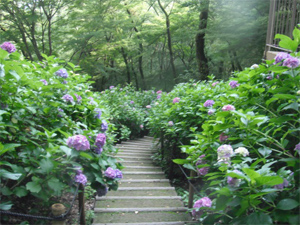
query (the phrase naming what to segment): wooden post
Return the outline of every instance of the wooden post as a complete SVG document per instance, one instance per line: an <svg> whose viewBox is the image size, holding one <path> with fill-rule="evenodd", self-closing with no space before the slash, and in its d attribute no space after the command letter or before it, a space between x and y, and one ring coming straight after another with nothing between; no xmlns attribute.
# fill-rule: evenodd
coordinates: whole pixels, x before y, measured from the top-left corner
<svg viewBox="0 0 300 225"><path fill-rule="evenodd" d="M51 209L53 216L57 217L58 216L63 215L61 214L65 213L66 209L64 205L59 203L58 203L51 205ZM65 220L59 220L55 221L53 221L52 220L51 225L65 225Z"/></svg>
<svg viewBox="0 0 300 225"><path fill-rule="evenodd" d="M164 157L164 136L162 130L161 132L161 139L160 137L161 143L161 153L162 157L161 158L161 163L163 161Z"/></svg>
<svg viewBox="0 0 300 225"><path fill-rule="evenodd" d="M85 207L84 190L84 185L80 183L79 188L78 199L79 203L79 207L80 221L80 225L86 225L85 214Z"/></svg>
<svg viewBox="0 0 300 225"><path fill-rule="evenodd" d="M194 190L193 186L189 183L189 197L188 204L188 208L193 208L193 204ZM190 173L190 177L193 178L196 174L194 170L191 170Z"/></svg>

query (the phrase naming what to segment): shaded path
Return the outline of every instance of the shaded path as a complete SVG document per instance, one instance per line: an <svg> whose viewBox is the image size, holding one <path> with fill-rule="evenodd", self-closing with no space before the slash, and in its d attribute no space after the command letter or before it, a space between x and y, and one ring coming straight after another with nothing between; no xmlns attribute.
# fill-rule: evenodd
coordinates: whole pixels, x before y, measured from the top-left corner
<svg viewBox="0 0 300 225"><path fill-rule="evenodd" d="M192 220L184 207L180 197L176 193L174 187L171 187L160 167L154 166L151 157L152 154L153 138L148 137L126 142L118 145L119 151L117 155L125 167L123 170L123 178L120 182L118 191L111 191L105 196L98 198L96 203L94 225L120 225L124 224L131 225L180 225L189 224L185 222Z"/></svg>

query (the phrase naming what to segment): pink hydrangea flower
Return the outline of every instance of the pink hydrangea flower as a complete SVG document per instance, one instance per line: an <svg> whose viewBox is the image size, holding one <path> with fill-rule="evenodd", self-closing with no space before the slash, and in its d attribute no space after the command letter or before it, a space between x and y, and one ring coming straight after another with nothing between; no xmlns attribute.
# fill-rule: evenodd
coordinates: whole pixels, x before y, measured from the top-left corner
<svg viewBox="0 0 300 225"><path fill-rule="evenodd" d="M43 85L48 85L48 82L44 79L39 80L45 84Z"/></svg>
<svg viewBox="0 0 300 225"><path fill-rule="evenodd" d="M216 86L219 82L218 81L213 83L212 84L213 87Z"/></svg>
<svg viewBox="0 0 300 225"><path fill-rule="evenodd" d="M90 149L90 144L86 137L83 135L74 135L76 136L69 137L67 140L67 145L72 148L74 148L79 151L84 151Z"/></svg>
<svg viewBox="0 0 300 225"><path fill-rule="evenodd" d="M149 109L151 108L151 105L147 105L146 108Z"/></svg>
<svg viewBox="0 0 300 225"><path fill-rule="evenodd" d="M235 107L232 105L226 105L222 107L222 110L225 111L230 111L235 110Z"/></svg>
<svg viewBox="0 0 300 225"><path fill-rule="evenodd" d="M212 201L207 197L204 197L200 199L195 202L193 208L209 207L213 206L212 205ZM194 217L197 216L201 216L203 212L204 211L200 210L198 212L194 209L192 212L192 214Z"/></svg>
<svg viewBox="0 0 300 225"><path fill-rule="evenodd" d="M142 129L145 127L141 124L140 127Z"/></svg>
<svg viewBox="0 0 300 225"><path fill-rule="evenodd" d="M168 124L169 126L173 126L174 124L174 122L173 121L169 121Z"/></svg>
<svg viewBox="0 0 300 225"><path fill-rule="evenodd" d="M173 100L173 103L177 103L181 100L180 99L179 97L175 97Z"/></svg>
<svg viewBox="0 0 300 225"><path fill-rule="evenodd" d="M224 135L224 133L221 133L219 137L220 142L223 142L227 140L229 136Z"/></svg>
<svg viewBox="0 0 300 225"><path fill-rule="evenodd" d="M162 93L162 90L159 90L155 93L160 94Z"/></svg>

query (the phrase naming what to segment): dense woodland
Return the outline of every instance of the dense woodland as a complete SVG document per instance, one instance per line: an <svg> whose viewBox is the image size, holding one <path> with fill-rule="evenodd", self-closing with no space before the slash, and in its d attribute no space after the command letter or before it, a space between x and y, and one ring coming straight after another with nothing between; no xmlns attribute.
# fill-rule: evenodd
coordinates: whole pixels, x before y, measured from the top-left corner
<svg viewBox="0 0 300 225"><path fill-rule="evenodd" d="M138 89L147 89L154 87L169 91L175 84L193 79L203 80L212 74L219 79L227 79L233 71L238 71L250 66L254 63L259 63L263 55L269 10L269 0L148 0L144 1L134 0L1 0L0 7L0 42L10 41L16 44L18 49L28 59L33 61L42 60L43 54L56 56L80 66L84 73L88 73L95 82L94 86L95 90L100 91L112 85L131 83Z"/></svg>

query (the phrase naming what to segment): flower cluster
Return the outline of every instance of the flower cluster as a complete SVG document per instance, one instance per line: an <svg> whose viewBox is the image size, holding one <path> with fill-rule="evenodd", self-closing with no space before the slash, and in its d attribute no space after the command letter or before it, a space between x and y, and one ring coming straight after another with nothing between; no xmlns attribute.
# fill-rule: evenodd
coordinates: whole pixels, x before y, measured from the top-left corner
<svg viewBox="0 0 300 225"><path fill-rule="evenodd" d="M208 111L208 115L212 115L215 111L214 109L209 109Z"/></svg>
<svg viewBox="0 0 300 225"><path fill-rule="evenodd" d="M283 66L286 66L290 68L295 68L299 66L300 64L300 62L298 58L292 57L288 57L290 58L285 59L283 63Z"/></svg>
<svg viewBox="0 0 300 225"><path fill-rule="evenodd" d="M212 84L213 87L216 86L219 82L218 81L213 83Z"/></svg>
<svg viewBox="0 0 300 225"><path fill-rule="evenodd" d="M199 157L199 158L197 162L196 161L196 165L198 174L203 176L207 174L209 170L209 167L205 167L199 168L197 166L203 164L207 164L205 163L207 162L202 159L206 157L205 156L204 154L200 156Z"/></svg>
<svg viewBox="0 0 300 225"><path fill-rule="evenodd" d="M1 48L9 53L12 53L16 51L16 49L14 45L15 44L13 44L9 42L5 42L1 45L0 46Z"/></svg>
<svg viewBox="0 0 300 225"><path fill-rule="evenodd" d="M102 120L101 129L102 132L106 132L108 128L108 123L104 120Z"/></svg>
<svg viewBox="0 0 300 225"><path fill-rule="evenodd" d="M81 170L78 170L76 171L77 175L75 177L75 182L78 183L82 183L80 184L86 185L87 183L87 178L83 173Z"/></svg>
<svg viewBox="0 0 300 225"><path fill-rule="evenodd" d="M74 100L72 96L68 94L67 94L63 96L62 99L68 102L69 101L70 102L74 102Z"/></svg>
<svg viewBox="0 0 300 225"><path fill-rule="evenodd" d="M299 154L300 152L300 141L295 147L295 149L293 150L296 150Z"/></svg>
<svg viewBox="0 0 300 225"><path fill-rule="evenodd" d="M95 150L97 154L101 154L103 150L103 146L105 145L106 141L106 135L102 133L99 133L96 138L95 143L96 148Z"/></svg>
<svg viewBox="0 0 300 225"><path fill-rule="evenodd" d="M212 206L212 202L211 199L208 198L208 197L204 197L200 199L195 202L193 208L196 208L200 209L202 207L210 207ZM195 217L196 216L201 216L203 212L202 210L197 211L195 209L192 211L192 215Z"/></svg>
<svg viewBox="0 0 300 225"><path fill-rule="evenodd" d="M236 151L233 151L237 154L239 154L245 157L249 155L249 151L244 147L240 147L234 150Z"/></svg>
<svg viewBox="0 0 300 225"><path fill-rule="evenodd" d="M78 96L75 92L74 96L75 95L77 99L78 104L79 103L80 103L82 99L82 98L79 94Z"/></svg>
<svg viewBox="0 0 300 225"><path fill-rule="evenodd" d="M230 84L231 88L235 88L239 86L241 84L238 84L238 82L234 80L232 81L230 81L229 86Z"/></svg>
<svg viewBox="0 0 300 225"><path fill-rule="evenodd" d="M151 105L147 105L146 108L149 109L151 108Z"/></svg>
<svg viewBox="0 0 300 225"><path fill-rule="evenodd" d="M180 99L179 97L175 97L173 100L173 103L177 103L181 100Z"/></svg>
<svg viewBox="0 0 300 225"><path fill-rule="evenodd" d="M228 185L234 187L238 187L240 183L241 180L239 179L228 176L227 179L227 181ZM239 174L243 174L238 170L233 170L233 172Z"/></svg>
<svg viewBox="0 0 300 225"><path fill-rule="evenodd" d="M233 149L231 145L223 144L225 145L222 145L217 149L218 157L219 160L227 160L232 156L234 152L233 153Z"/></svg>
<svg viewBox="0 0 300 225"><path fill-rule="evenodd" d="M173 121L169 121L168 124L169 126L173 126L174 124L174 122Z"/></svg>
<svg viewBox="0 0 300 225"><path fill-rule="evenodd" d="M79 151L84 151L90 149L90 144L86 137L83 135L74 135L76 136L69 137L67 140L67 145L70 147L72 147Z"/></svg>
<svg viewBox="0 0 300 225"><path fill-rule="evenodd" d="M95 107L94 112L96 112L96 116L95 114L94 118L100 119L102 114L102 112L100 108L96 108Z"/></svg>
<svg viewBox="0 0 300 225"><path fill-rule="evenodd" d="M229 136L223 134L225 133L221 133L219 137L220 142L222 142L226 141L229 137Z"/></svg>
<svg viewBox="0 0 300 225"><path fill-rule="evenodd" d="M222 107L222 110L225 111L231 111L235 110L235 107L231 105L226 105Z"/></svg>
<svg viewBox="0 0 300 225"><path fill-rule="evenodd" d="M43 85L48 85L48 82L44 79L39 80L45 84Z"/></svg>
<svg viewBox="0 0 300 225"><path fill-rule="evenodd" d="M104 173L105 176L112 179L121 178L123 178L122 172L118 169L114 169L110 167L108 167Z"/></svg>
<svg viewBox="0 0 300 225"><path fill-rule="evenodd" d="M258 64L254 64L249 68L251 69L255 69L259 68L259 65Z"/></svg>
<svg viewBox="0 0 300 225"><path fill-rule="evenodd" d="M63 78L68 78L68 73L66 69L62 68L63 69L59 69L59 70L55 72L56 75Z"/></svg>
<svg viewBox="0 0 300 225"><path fill-rule="evenodd" d="M155 93L160 94L162 93L162 90L159 90Z"/></svg>
<svg viewBox="0 0 300 225"><path fill-rule="evenodd" d="M213 106L215 102L213 101L215 100L206 100L204 104L204 107L209 107Z"/></svg>

